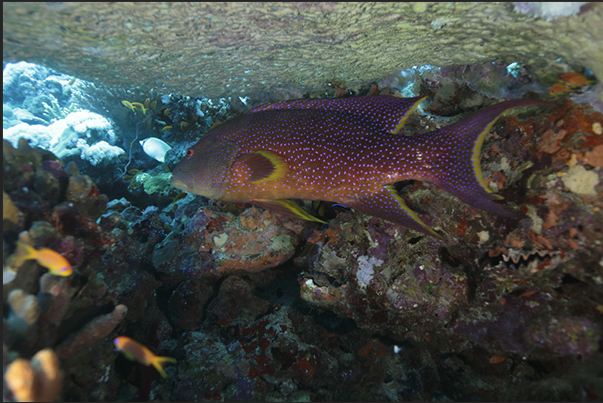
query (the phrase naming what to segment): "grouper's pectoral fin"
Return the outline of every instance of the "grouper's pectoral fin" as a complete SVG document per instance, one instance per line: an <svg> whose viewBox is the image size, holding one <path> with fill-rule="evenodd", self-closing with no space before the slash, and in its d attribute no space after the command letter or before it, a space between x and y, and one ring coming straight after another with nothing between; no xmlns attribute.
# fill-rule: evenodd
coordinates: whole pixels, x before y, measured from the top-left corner
<svg viewBox="0 0 603 403"><path fill-rule="evenodd" d="M236 161L231 170L241 180L253 183L265 183L280 179L286 175L287 169L287 165L279 155L267 150L258 150L241 155Z"/></svg>
<svg viewBox="0 0 603 403"><path fill-rule="evenodd" d="M392 186L384 186L383 191L359 198L353 202L348 204L351 208L383 219L406 227L425 234L440 237L436 232L431 229L419 218L417 214L410 209Z"/></svg>
<svg viewBox="0 0 603 403"><path fill-rule="evenodd" d="M293 201L284 199L282 200L253 199L252 202L271 211L291 217L304 219L304 220L317 222L322 223L327 223L313 216L305 211Z"/></svg>

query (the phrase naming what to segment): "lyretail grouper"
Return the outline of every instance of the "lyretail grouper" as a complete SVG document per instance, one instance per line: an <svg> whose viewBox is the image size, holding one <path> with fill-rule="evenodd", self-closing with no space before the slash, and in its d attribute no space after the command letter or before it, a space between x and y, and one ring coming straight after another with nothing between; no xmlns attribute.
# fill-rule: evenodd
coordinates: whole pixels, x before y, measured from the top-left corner
<svg viewBox="0 0 603 403"><path fill-rule="evenodd" d="M321 200L337 203L427 234L436 235L405 203L392 185L397 182L410 179L431 182L471 205L499 215L510 216L514 215L493 201L497 198L484 183L479 162L480 151L484 138L494 123L506 110L516 107L551 104L531 99L506 101L486 108L459 122L422 135L404 136L399 133L407 118L423 98L401 98L390 96L369 96L363 97L288 101L262 106L215 127L187 152L186 156L173 170L172 185L182 190L214 199L235 202L252 202L275 211L320 222L289 199Z"/></svg>

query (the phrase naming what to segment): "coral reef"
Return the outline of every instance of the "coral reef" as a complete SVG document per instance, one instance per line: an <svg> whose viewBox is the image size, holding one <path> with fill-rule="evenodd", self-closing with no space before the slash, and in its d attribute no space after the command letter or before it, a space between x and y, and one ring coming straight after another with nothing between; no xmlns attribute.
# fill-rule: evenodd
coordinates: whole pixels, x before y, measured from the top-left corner
<svg viewBox="0 0 603 403"><path fill-rule="evenodd" d="M6 65L10 105L5 116L5 138L3 150L3 304L4 401L303 401L600 400L603 395L602 368L603 298L600 292L603 232L603 116L591 104L575 102L575 95L558 98L550 109L513 111L494 124L482 147L481 166L485 182L519 218L498 217L472 207L426 183L414 180L395 185L400 195L442 238L430 237L332 203L301 203L327 224L290 218L247 204L230 204L179 193L169 185L171 168L187 148L214 125L276 95L216 100L173 95L105 94L112 112L106 115L61 110L75 105L56 97L59 107L54 123L38 114L27 120L15 109L40 93L35 83L59 90L67 84L40 68ZM531 65L503 62L444 67L418 66L353 91L335 80L307 97L367 94L430 94L417 113L407 119L404 136L444 127L478 109L499 101L493 98L541 97L550 100L549 83L538 81ZM75 155L57 155L49 127L65 123L68 137L91 147L102 140L128 151L128 158L99 159L96 166L64 142L62 147ZM74 270L72 277L55 276L33 260L16 260L16 241L52 249L68 260ZM114 351L114 339L129 336L159 356L173 356L178 362L165 368L167 377ZM162 164L143 153L136 140L159 136L174 145ZM452 25L445 18L426 25L440 33ZM39 127L39 138L28 137L26 128ZM286 100L296 92L283 89L278 96ZM592 98L596 85L580 95Z"/></svg>

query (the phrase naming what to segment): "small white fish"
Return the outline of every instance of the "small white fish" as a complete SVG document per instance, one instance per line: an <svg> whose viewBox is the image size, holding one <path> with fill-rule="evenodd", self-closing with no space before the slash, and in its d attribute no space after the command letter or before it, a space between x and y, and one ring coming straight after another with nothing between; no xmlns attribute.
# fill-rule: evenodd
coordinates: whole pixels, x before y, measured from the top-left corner
<svg viewBox="0 0 603 403"><path fill-rule="evenodd" d="M144 152L149 156L160 162L164 163L165 154L169 151L172 147L159 138L154 137L150 137L139 142L142 147Z"/></svg>

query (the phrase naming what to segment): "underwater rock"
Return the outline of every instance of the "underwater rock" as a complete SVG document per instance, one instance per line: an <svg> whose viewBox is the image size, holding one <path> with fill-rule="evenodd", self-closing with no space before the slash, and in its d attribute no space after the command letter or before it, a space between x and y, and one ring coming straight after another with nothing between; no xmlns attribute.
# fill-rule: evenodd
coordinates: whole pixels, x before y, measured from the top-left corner
<svg viewBox="0 0 603 403"><path fill-rule="evenodd" d="M213 284L205 279L190 279L181 282L173 292L168 302L171 320L178 327L187 330L194 330L201 324L204 319L204 312L206 303L212 297L213 291Z"/></svg>
<svg viewBox="0 0 603 403"><path fill-rule="evenodd" d="M202 243L199 247L200 251L211 252L214 259L214 270L219 273L226 273L238 270L256 272L277 266L294 256L296 246L299 241L297 234L279 225L276 217L267 210L262 213L257 208L253 207L243 212L237 219L230 213L219 213L209 210L199 211L210 219L201 239Z"/></svg>
<svg viewBox="0 0 603 403"><path fill-rule="evenodd" d="M10 292L7 299L10 310L6 323L9 330L9 334L4 334L5 339L8 344L12 345L16 342L17 338L26 338L30 337L34 327L41 314L41 308L39 303L35 296L27 293L20 289L15 289Z"/></svg>
<svg viewBox="0 0 603 403"><path fill-rule="evenodd" d="M48 308L43 315L43 321L55 330L60 324L69 308L69 302L75 291L70 280L51 275L50 273L46 273L41 276L39 281L40 287L38 298L41 299L51 298L50 302L47 302Z"/></svg>
<svg viewBox="0 0 603 403"><path fill-rule="evenodd" d="M388 331L402 337L423 341L430 332L440 332L457 313L468 304L468 278L463 272L445 265L441 246L431 239L420 236L408 241L398 235L401 231L396 226L368 217L351 217L350 213L342 213L329 222L329 229L321 233L316 231L310 240L317 255L310 260L310 271L303 273L299 280L302 298L317 305L354 319L359 326L374 331ZM413 326L403 325L412 322Z"/></svg>
<svg viewBox="0 0 603 403"><path fill-rule="evenodd" d="M601 47L603 12L597 4L590 3L580 8L575 3L515 3L534 5L521 8L510 3L436 3L425 4L403 3L283 3L265 8L252 7L243 3L207 4L139 5L135 7L125 4L100 5L51 3L42 5L6 4L5 59L41 61L49 66L114 87L132 91L152 89L164 94L187 94L191 96L219 97L291 90L303 93L324 89L325 80L343 80L349 89L356 90L369 82L420 63L440 66L476 64L508 59L511 47L514 60L522 60L542 77L549 77L563 64L558 58L571 65L582 65L594 71L599 80L603 79L603 54ZM99 13L107 16L103 27L97 26L93 16ZM61 25L68 32L89 32L79 35L70 35L52 28ZM95 38L98 47L90 47L88 36ZM169 38L179 38L178 46L173 46ZM552 12L557 6L566 13ZM552 16L566 15L550 21Z"/></svg>
<svg viewBox="0 0 603 403"><path fill-rule="evenodd" d="M569 354L589 357L594 353L599 350L599 342L601 339L601 331L591 321L586 318L556 315L552 317L544 317L532 324L525 334L526 340L531 344L537 347L556 354L565 355Z"/></svg>
<svg viewBox="0 0 603 403"><path fill-rule="evenodd" d="M296 219L290 221L266 211L262 212L253 206L237 216L228 212L220 212L201 207L196 211L191 219L186 219L184 229L177 234L172 233L156 247L153 253L153 262L158 271L166 277L161 279L169 284L178 283L188 278L206 275L218 278L238 270L257 272L278 266L294 256L301 232L309 224Z"/></svg>
<svg viewBox="0 0 603 403"><path fill-rule="evenodd" d="M57 346L56 350L58 357L65 357L70 356L82 349L108 336L125 317L128 310L125 305L117 305L114 310L110 314L99 316L88 323L80 330L66 339Z"/></svg>
<svg viewBox="0 0 603 403"><path fill-rule="evenodd" d="M270 305L268 302L254 295L252 289L248 283L242 279L234 276L229 276L221 284L218 296L212 300L207 309L211 321L221 326L239 326L256 319L267 311Z"/></svg>
<svg viewBox="0 0 603 403"><path fill-rule="evenodd" d="M69 184L67 190L67 200L73 202L80 202L86 199L92 193L94 185L92 181L89 176L85 175L74 175L69 178Z"/></svg>
<svg viewBox="0 0 603 403"><path fill-rule="evenodd" d="M44 169L38 169L34 175L33 190L41 196L47 202L51 205L54 205L59 199L61 195L61 188L59 180L51 173Z"/></svg>
<svg viewBox="0 0 603 403"><path fill-rule="evenodd" d="M105 210L108 202L107 196L99 193L98 189L88 175L74 175L69 177L69 182L66 195L68 202L70 202L76 207L78 211L82 212L84 216L89 217L94 220L98 218Z"/></svg>
<svg viewBox="0 0 603 403"><path fill-rule="evenodd" d="M23 215L15 205L12 201L9 195L3 190L3 231L14 230L18 231L22 227L23 223Z"/></svg>

